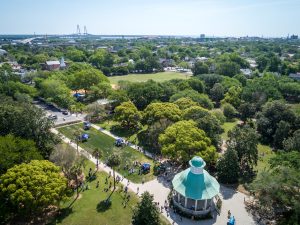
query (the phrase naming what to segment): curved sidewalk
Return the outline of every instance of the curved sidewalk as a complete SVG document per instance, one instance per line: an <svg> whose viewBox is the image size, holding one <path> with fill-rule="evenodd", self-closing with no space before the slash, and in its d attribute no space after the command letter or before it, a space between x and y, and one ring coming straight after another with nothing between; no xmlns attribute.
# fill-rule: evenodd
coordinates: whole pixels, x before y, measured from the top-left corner
<svg viewBox="0 0 300 225"><path fill-rule="evenodd" d="M236 191L232 189L221 186L220 195L222 202L222 208L220 216L215 211L213 214L213 218L211 219L196 221L180 217L178 214L174 214L172 210L168 212L165 210L161 213L169 220L171 224L182 225L195 225L199 224L204 225L210 225L214 224L219 225L223 225L227 223L227 213L229 209L234 216L235 216L237 224L246 225L252 225L256 224L253 219L251 215L246 211L245 207L244 200L249 198L244 194ZM128 187L132 192L137 193L140 197L143 192L147 191L154 196L154 201L159 203L159 207L164 205L165 201L168 199L168 195L170 191L169 183L165 181L162 177L157 177L159 178L147 182L143 184L137 184L129 181L125 178L121 181L120 181L123 185ZM61 137L63 141L73 147L76 152L77 145L68 138L63 135L54 128L50 130ZM86 157L96 165L97 160L88 152L82 148L83 147L78 146L79 153ZM112 169L103 163L99 161L99 169L104 171L109 174L111 172L112 174ZM101 128L99 126L91 125L96 129L116 139L120 138ZM136 145L128 145L130 146L137 150L138 149ZM122 175L115 171L116 176L124 177ZM136 192L139 187L139 193Z"/></svg>

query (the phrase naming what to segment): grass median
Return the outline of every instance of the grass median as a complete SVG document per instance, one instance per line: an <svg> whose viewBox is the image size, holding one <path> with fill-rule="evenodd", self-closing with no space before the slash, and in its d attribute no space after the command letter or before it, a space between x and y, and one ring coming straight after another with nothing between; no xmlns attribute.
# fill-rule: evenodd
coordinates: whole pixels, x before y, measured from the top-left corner
<svg viewBox="0 0 300 225"><path fill-rule="evenodd" d="M142 180L147 181L154 179L153 170L154 161L146 156L140 152L128 146L124 147L114 147L115 140L111 137L93 128L89 130L83 130L83 124L77 124L68 126L58 128L58 131L70 139L74 139L74 132L79 130L81 134L85 133L89 134L89 139L85 142L80 142L79 145L90 153L92 154L97 147L101 152L101 161L105 161L109 155L113 152L120 154L121 162L120 166L116 168L118 172L133 182L141 184ZM149 173L141 175L138 174L138 167L133 165L133 161L137 161L141 163L147 162L151 164L151 169ZM135 172L133 174L129 174L128 168L134 168ZM127 164L127 169L124 168Z"/></svg>

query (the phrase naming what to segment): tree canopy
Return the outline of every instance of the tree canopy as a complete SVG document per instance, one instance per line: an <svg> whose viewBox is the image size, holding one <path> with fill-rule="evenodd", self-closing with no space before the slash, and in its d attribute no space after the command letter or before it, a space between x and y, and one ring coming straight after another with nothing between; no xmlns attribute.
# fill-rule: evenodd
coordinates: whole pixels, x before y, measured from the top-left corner
<svg viewBox="0 0 300 225"><path fill-rule="evenodd" d="M125 102L115 108L115 118L116 120L121 122L122 125L129 128L136 127L138 124L141 118L141 114L136 107L132 102L128 101L129 102Z"/></svg>
<svg viewBox="0 0 300 225"><path fill-rule="evenodd" d="M14 136L10 134L5 136L0 136L0 174L4 173L8 169L17 164L25 163L29 162L34 159L42 159L42 157L39 151L37 150L35 142L31 140L22 139L22 138Z"/></svg>
<svg viewBox="0 0 300 225"><path fill-rule="evenodd" d="M141 201L139 202L137 206L134 210L134 213L132 219L132 224L135 225L146 225L144 224L151 225L159 225L161 224L159 216L159 211L153 201L153 196L148 192L144 192L141 197Z"/></svg>
<svg viewBox="0 0 300 225"><path fill-rule="evenodd" d="M42 160L40 161L36 160L32 160L29 164L23 163L10 168L6 173L1 176L1 180L0 189L1 195L8 199L9 205L14 213L20 213L26 216L39 213L40 212L49 205L59 205L59 202L66 197L66 191L67 183L65 178L60 173L60 168L48 161Z"/></svg>
<svg viewBox="0 0 300 225"><path fill-rule="evenodd" d="M146 124L150 125L163 119L168 119L169 121L176 122L180 120L182 112L181 111L177 105L173 103L151 103L151 104L147 106L145 110L143 112L143 120L144 120Z"/></svg>
<svg viewBox="0 0 300 225"><path fill-rule="evenodd" d="M192 121L180 121L168 127L163 134L161 134L159 138L159 142L162 147L162 153L167 156L175 160L178 160L186 164L193 156L198 155L202 157L208 164L212 164L217 160L217 155L215 147L211 145L211 141L206 135L204 131L196 127L196 123Z"/></svg>

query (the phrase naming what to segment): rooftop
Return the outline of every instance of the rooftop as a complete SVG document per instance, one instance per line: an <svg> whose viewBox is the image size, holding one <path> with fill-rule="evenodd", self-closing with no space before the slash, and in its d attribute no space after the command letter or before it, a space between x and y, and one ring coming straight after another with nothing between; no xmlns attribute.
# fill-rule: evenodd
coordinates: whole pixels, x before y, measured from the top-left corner
<svg viewBox="0 0 300 225"><path fill-rule="evenodd" d="M191 199L198 200L210 199L217 195L220 190L220 186L216 179L210 175L207 171L202 168L205 166L205 161L200 157L196 156L189 162L191 167L177 174L172 181L173 186L174 190L181 194L181 195Z"/></svg>

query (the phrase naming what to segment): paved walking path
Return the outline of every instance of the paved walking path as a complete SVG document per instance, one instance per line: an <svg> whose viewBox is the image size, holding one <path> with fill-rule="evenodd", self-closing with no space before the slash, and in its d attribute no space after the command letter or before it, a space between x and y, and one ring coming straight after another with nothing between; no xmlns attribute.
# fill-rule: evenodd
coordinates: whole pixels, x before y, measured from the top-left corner
<svg viewBox="0 0 300 225"><path fill-rule="evenodd" d="M220 216L215 211L213 214L213 219L194 221L189 219L183 218L173 212L174 211L167 212L163 210L163 215L169 220L172 225L173 221L175 225L210 225L214 224L219 225L223 225L227 223L227 213L229 209L236 219L236 223L239 225L252 225L256 224L253 219L251 215L246 211L245 207L244 200L248 198L245 194L236 191L232 189L221 186L220 195L222 202L222 208ZM150 181L143 184L137 184L129 181L125 178L121 181L120 181L123 185L128 187L132 192L136 193L140 196L143 192L147 191L151 193L154 197L154 201L159 203L159 207L164 205L165 201L167 201L168 194L170 193L170 182L168 182L162 176ZM63 141L71 146L76 150L77 149L77 145L68 138L63 135L53 128L52 132L61 136ZM88 152L81 147L79 145L78 148L79 153L83 155L96 164L97 160ZM112 173L112 169L106 165L101 162L99 164L99 169L104 171L107 173ZM91 125L96 129L114 138L120 138L107 131L95 125ZM122 177L122 175L115 171L116 176ZM132 148L138 149L136 145L131 145ZM136 192L139 187L139 193Z"/></svg>

